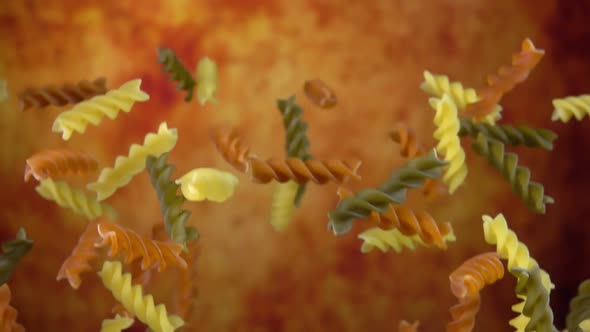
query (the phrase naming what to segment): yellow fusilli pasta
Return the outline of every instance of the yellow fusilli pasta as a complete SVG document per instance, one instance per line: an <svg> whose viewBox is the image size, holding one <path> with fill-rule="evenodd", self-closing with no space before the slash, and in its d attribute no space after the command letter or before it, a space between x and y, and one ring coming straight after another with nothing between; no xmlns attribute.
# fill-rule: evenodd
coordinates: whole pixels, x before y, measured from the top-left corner
<svg viewBox="0 0 590 332"><path fill-rule="evenodd" d="M217 65L214 61L207 57L203 57L199 62L196 69L197 92L197 96L200 104L203 105L207 102L217 103L218 75L218 70Z"/></svg>
<svg viewBox="0 0 590 332"><path fill-rule="evenodd" d="M69 111L63 112L55 119L52 129L53 132L61 132L63 140L69 140L74 131L83 134L86 130L87 124L98 125L105 116L111 119L115 119L118 115L120 111L126 112L130 112L135 102L140 102L149 100L149 95L140 89L141 79L134 79L124 84L117 89L110 90L106 94L97 96L78 104Z"/></svg>
<svg viewBox="0 0 590 332"><path fill-rule="evenodd" d="M552 102L554 109L551 120L555 121L559 120L565 123L569 122L572 117L574 117L579 121L583 119L586 116L590 115L590 94L583 95L577 96L572 96L560 99L554 99Z"/></svg>
<svg viewBox="0 0 590 332"><path fill-rule="evenodd" d="M130 148L127 156L118 156L115 161L114 168L104 168L96 181L88 185L88 189L95 191L97 194L97 199L101 201L111 196L118 189L128 184L134 176L138 174L145 169L146 161L147 156L151 155L157 157L170 151L176 144L178 136L176 128L168 129L166 122L161 122L157 133L148 133L144 139L143 145L132 144Z"/></svg>
<svg viewBox="0 0 590 332"><path fill-rule="evenodd" d="M101 270L98 274L106 288L111 291L116 300L123 304L126 310L133 314L155 332L171 332L185 324L182 320L174 316L168 315L167 310L164 304L155 305L152 295L144 295L141 285L132 285L132 276L128 273L123 274L122 269L122 263L115 261L105 261Z"/></svg>
<svg viewBox="0 0 590 332"><path fill-rule="evenodd" d="M293 181L289 181L285 183L277 183L276 182L272 200L271 217L271 224L275 230L280 232L285 231L292 219L295 211L295 206L293 202L298 190L299 185Z"/></svg>
<svg viewBox="0 0 590 332"><path fill-rule="evenodd" d="M237 177L231 173L212 168L197 168L190 171L174 182L181 186L181 191L184 197L190 201L201 201L206 200L221 203L232 197L239 182Z"/></svg>
<svg viewBox="0 0 590 332"><path fill-rule="evenodd" d="M112 319L106 319L102 321L101 328L100 332L120 332L130 327L133 323L135 319L128 317L123 317L118 315Z"/></svg>
<svg viewBox="0 0 590 332"><path fill-rule="evenodd" d="M45 199L56 202L60 206L64 208L68 208L78 214L86 216L88 219L92 220L104 214L112 220L116 220L117 214L115 210L112 206L98 202L97 200L78 189L72 187L67 183L63 181L55 181L49 178L48 179L42 180L36 188L37 193Z"/></svg>
<svg viewBox="0 0 590 332"><path fill-rule="evenodd" d="M583 332L590 332L590 319L582 321L579 325L580 329L582 329Z"/></svg>
<svg viewBox="0 0 590 332"><path fill-rule="evenodd" d="M429 247L417 234L410 236L402 234L399 229L395 228L386 230L379 227L373 227L364 231L357 237L363 241L360 252L367 253L376 248L380 249L382 252L386 252L391 249L398 253L405 247L415 251L417 245ZM444 236L443 240L446 242L450 242L455 241L455 236L452 231Z"/></svg>
<svg viewBox="0 0 590 332"><path fill-rule="evenodd" d="M451 194L463 183L467 175L467 167L465 161L465 153L461 145L460 139L458 135L460 126L457 109L449 95L445 94L442 99L430 98L430 104L436 111L434 122L437 127L433 137L438 140L437 148L437 152L444 154L444 160L450 163L444 168L443 180L448 186Z"/></svg>

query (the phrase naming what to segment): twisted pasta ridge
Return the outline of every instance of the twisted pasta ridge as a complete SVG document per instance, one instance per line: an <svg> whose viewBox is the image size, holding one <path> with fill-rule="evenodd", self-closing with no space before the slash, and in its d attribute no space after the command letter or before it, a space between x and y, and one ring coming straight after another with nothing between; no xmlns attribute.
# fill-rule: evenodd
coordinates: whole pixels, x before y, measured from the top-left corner
<svg viewBox="0 0 590 332"><path fill-rule="evenodd" d="M93 268L90 264L93 260L99 257L99 254L95 248L94 244L98 236L97 227L98 222L90 222L81 235L76 245L73 249L69 257L66 258L62 264L58 273L56 280L59 281L66 278L73 289L78 289L81 284L81 274L93 270Z"/></svg>
<svg viewBox="0 0 590 332"><path fill-rule="evenodd" d="M288 157L304 159L312 158L308 151L310 143L307 137L307 133L308 125L301 118L304 110L296 103L296 97L292 96L287 99L278 100L277 103L278 108L283 118L283 123L286 133L286 152Z"/></svg>
<svg viewBox="0 0 590 332"><path fill-rule="evenodd" d="M61 207L70 209L74 212L80 215L83 215L90 220L94 220L100 216L105 215L112 220L117 220L117 214L114 208L108 204L102 203L78 189L72 187L67 183L63 181L55 181L50 178L41 181L36 188L36 190L40 196L47 200L53 201Z"/></svg>
<svg viewBox="0 0 590 332"><path fill-rule="evenodd" d="M530 320L526 326L524 331L529 331L546 332L544 331L558 332L557 328L553 324L553 313L549 304L549 291L544 287L542 279L542 271L537 264L529 269L525 269L516 267L510 271L517 279L516 293L526 298L522 311L525 316L530 317Z"/></svg>
<svg viewBox="0 0 590 332"><path fill-rule="evenodd" d="M339 102L334 92L326 83L319 79L312 79L304 82L303 90L308 99L317 106L323 109L329 109L334 107Z"/></svg>
<svg viewBox="0 0 590 332"><path fill-rule="evenodd" d="M231 173L218 170L214 168L195 168L176 180L175 183L180 185L182 194L187 200L194 201L202 201L207 200L219 203L224 202L232 197L239 182L237 177Z"/></svg>
<svg viewBox="0 0 590 332"><path fill-rule="evenodd" d="M184 99L187 102L191 101L193 96L193 91L196 83L191 74L171 48L158 48L157 50L158 60L157 58L158 63L163 65L163 71L170 74L170 79L179 83L177 87L178 90L183 90L187 93Z"/></svg>
<svg viewBox="0 0 590 332"><path fill-rule="evenodd" d="M122 274L122 264L118 262L105 261L101 270L98 274L106 288L112 293L116 300L122 303L127 310L133 314L155 332L171 332L184 324L179 324L178 318L174 318L168 315L167 310L164 304L155 305L152 295L144 295L141 285L133 285L131 281L131 274L128 273ZM172 324L174 320L177 324Z"/></svg>
<svg viewBox="0 0 590 332"><path fill-rule="evenodd" d="M168 129L166 122L161 122L157 133L149 133L144 137L143 145L133 144L130 146L128 156L118 156L115 161L114 167L110 168L104 168L95 182L89 184L87 187L97 193L97 200L101 201L111 196L118 189L128 184L132 179L136 175L143 171L145 167L146 158L151 155L157 157L163 154L171 151L176 144L178 136L176 128Z"/></svg>
<svg viewBox="0 0 590 332"><path fill-rule="evenodd" d="M451 273L449 277L451 290L454 295L458 298L463 298L467 296L472 296L481 291L486 285L490 285L503 278L504 274L504 267L497 252L490 252L477 255L467 260L458 268Z"/></svg>
<svg viewBox="0 0 590 332"><path fill-rule="evenodd" d="M284 232L292 220L295 210L294 199L297 193L298 188L298 184L292 181L289 181L285 183L277 183L275 187L272 199L271 218L270 222L274 229L279 232Z"/></svg>
<svg viewBox="0 0 590 332"><path fill-rule="evenodd" d="M442 99L430 98L431 107L436 111L434 122L437 127L433 137L438 140L436 151L445 155L444 160L448 162L448 166L445 167L442 179L445 184L449 187L449 193L454 193L459 186L463 183L467 175L467 167L465 161L465 153L461 145L460 139L458 135L460 126L457 109L448 95L445 94Z"/></svg>
<svg viewBox="0 0 590 332"><path fill-rule="evenodd" d="M182 204L187 200L181 195L177 194L179 186L169 178L174 170L174 166L168 163L168 153L164 153L158 157L148 156L146 160L146 168L150 176L151 182L157 194L160 204L160 208L164 218L165 229L173 241L184 246L190 239L189 235L193 234L195 239L198 235L196 229L185 226L187 220L190 216L191 212L182 208Z"/></svg>
<svg viewBox="0 0 590 332"><path fill-rule="evenodd" d="M398 329L399 332L418 332L418 328L420 323L419 321L415 321L411 324L405 320L401 320L403 321L400 321Z"/></svg>
<svg viewBox="0 0 590 332"><path fill-rule="evenodd" d="M285 160L269 160L265 161L251 156L248 160L250 173L253 180L259 183L268 183L274 180L281 183L292 181L302 184L312 181L317 184L324 184L328 182L342 183L350 178L359 179L358 170L361 164L361 161L326 160L322 161L312 159L308 160L304 160L297 158L289 158Z"/></svg>
<svg viewBox="0 0 590 332"><path fill-rule="evenodd" d="M218 70L217 65L214 61L207 57L203 57L199 62L197 66L196 72L197 82L197 95L199 102L202 106L207 102L217 103L218 77Z"/></svg>
<svg viewBox="0 0 590 332"><path fill-rule="evenodd" d="M175 306L179 316L188 319L187 324L191 325L190 317L192 317L194 300L196 297L198 292L196 284L197 284L197 271L196 267L197 263L196 260L198 252L197 251L196 243L192 242L188 247L186 260L188 265L188 268L180 271L178 291L175 297Z"/></svg>
<svg viewBox="0 0 590 332"><path fill-rule="evenodd" d="M480 308L481 299L479 292L474 295L465 297L459 299L459 303L450 308L450 312L453 320L447 324L446 329L447 332L468 332L472 331L475 325L475 318Z"/></svg>
<svg viewBox="0 0 590 332"><path fill-rule="evenodd" d="M570 96L565 98L559 99L554 99L552 102L554 109L551 119L555 121L559 120L565 123L569 122L573 116L578 121L582 120L586 116L590 114L590 94L585 94L578 96Z"/></svg>
<svg viewBox="0 0 590 332"><path fill-rule="evenodd" d="M74 131L81 134L85 133L86 127L90 124L97 126L105 116L112 120L116 118L120 111L126 112L130 112L135 102L141 102L149 100L149 95L140 89L141 79L135 79L124 84L117 89L110 90L105 95L98 95L76 105L69 111L63 112L55 119L52 129L53 132L61 132L63 140L69 140Z"/></svg>
<svg viewBox="0 0 590 332"><path fill-rule="evenodd" d="M544 55L544 51L536 48L530 39L526 38L522 43L520 52L512 56L512 62L510 66L502 66L496 74L488 76L487 82L487 86L481 89L478 93L481 99L478 102L468 105L467 112L473 115L476 119L480 119L484 117L494 110L495 105L497 105L505 93L511 90L517 85L525 81Z"/></svg>
<svg viewBox="0 0 590 332"><path fill-rule="evenodd" d="M329 221L328 227L332 229L335 235L341 235L350 231L355 219L365 219L374 211L382 214L386 212L387 208L391 203L400 204L405 200L407 189L420 187L426 178L434 179L440 176L443 167L446 163L438 159L434 150L430 153L413 159L405 166L393 172L389 179L376 189L365 189L349 197L342 199L334 210L328 213Z"/></svg>
<svg viewBox="0 0 590 332"><path fill-rule="evenodd" d="M583 322L590 319L590 279L587 279L580 284L578 288L578 292L576 296L570 301L570 310L566 318L566 326L569 332L580 332L584 329L579 325Z"/></svg>
<svg viewBox="0 0 590 332"><path fill-rule="evenodd" d="M32 248L34 242L28 238L24 228L20 228L17 232L15 239L10 241L3 242L1 246L3 252L0 256L0 286L5 284L10 278L14 270L21 260Z"/></svg>
<svg viewBox="0 0 590 332"><path fill-rule="evenodd" d="M183 246L173 242L165 242L147 239L142 237L137 233L130 229L116 224L103 222L97 225L97 229L99 237L95 243L95 247L110 247L109 256L114 257L121 251L125 253L125 264L129 264L142 257L141 269L145 270L157 267L158 272L163 272L169 265L175 265L183 269L187 269L187 263L181 256Z"/></svg>
<svg viewBox="0 0 590 332"><path fill-rule="evenodd" d="M222 155L223 159L240 172L248 172L248 158L250 155L250 151L249 147L243 146L241 140L236 131L224 131L218 130L212 136L218 152Z"/></svg>
<svg viewBox="0 0 590 332"><path fill-rule="evenodd" d="M486 137L484 133L479 133L472 147L476 152L487 159L489 163L502 173L503 177L511 184L512 189L515 194L525 201L530 210L537 213L544 214L546 210L546 204L551 204L554 202L553 198L544 194L544 188L542 184L530 180L531 174L529 169L518 165L518 155L511 153L505 153L505 145L501 142L492 138Z"/></svg>
<svg viewBox="0 0 590 332"><path fill-rule="evenodd" d="M128 317L123 317L118 315L112 319L107 319L103 320L101 324L101 328L100 332L120 332L130 327L133 323L135 319Z"/></svg>
<svg viewBox="0 0 590 332"><path fill-rule="evenodd" d="M76 174L87 174L95 171L98 167L98 163L94 157L89 153L67 149L53 149L43 151L35 154L26 160L26 164L24 174L24 181L27 182L32 175L38 181L49 178L53 178L66 175L71 173Z"/></svg>
<svg viewBox="0 0 590 332"><path fill-rule="evenodd" d="M402 251L404 247L414 251L417 245L425 247L431 247L427 244L417 235L403 235L399 229L383 229L379 227L373 227L364 231L357 236L360 239L364 241L361 247L361 253L367 253L376 248L380 249L384 253L391 249L398 253ZM444 236L443 241L455 241L455 237L453 231Z"/></svg>
<svg viewBox="0 0 590 332"><path fill-rule="evenodd" d="M527 126L495 125L491 125L487 123L477 123L468 119L460 119L461 127L458 136L464 136L469 135L475 138L481 133L488 137L496 140L504 144L513 146L522 145L533 148L539 147L548 150L553 150L553 141L559 136L551 130L540 128L532 128Z"/></svg>
<svg viewBox="0 0 590 332"><path fill-rule="evenodd" d="M18 313L16 309L10 305L11 300L12 296L10 288L7 284L3 284L0 288L0 332L24 332L25 328L20 324L16 320Z"/></svg>
<svg viewBox="0 0 590 332"><path fill-rule="evenodd" d="M51 105L62 106L78 103L98 95L101 95L107 92L106 78L99 78L91 82L84 80L74 84L68 83L61 86L48 86L36 88L29 88L25 90L18 96L19 102L19 108L21 112L34 107L41 108Z"/></svg>
<svg viewBox="0 0 590 332"><path fill-rule="evenodd" d="M3 102L7 101L9 98L9 94L7 81L3 79L0 79L0 103Z"/></svg>

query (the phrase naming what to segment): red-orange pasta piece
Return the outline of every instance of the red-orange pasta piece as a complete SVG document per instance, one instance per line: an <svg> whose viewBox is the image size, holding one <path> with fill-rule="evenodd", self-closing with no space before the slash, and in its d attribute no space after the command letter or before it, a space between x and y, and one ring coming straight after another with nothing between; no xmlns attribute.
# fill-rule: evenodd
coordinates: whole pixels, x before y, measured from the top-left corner
<svg viewBox="0 0 590 332"><path fill-rule="evenodd" d="M304 83L303 91L309 100L320 108L327 109L333 108L339 102L333 90L325 83L319 79L312 79L314 80L309 80Z"/></svg>
<svg viewBox="0 0 590 332"><path fill-rule="evenodd" d="M459 299L459 303L450 308L450 312L453 320L447 324L446 329L447 332L468 332L472 331L475 325L475 318L480 308L481 299L479 293L469 296Z"/></svg>
<svg viewBox="0 0 590 332"><path fill-rule="evenodd" d="M5 284L0 287L0 332L24 332L25 328L20 324L16 320L18 313L16 309L10 305L12 295L9 286Z"/></svg>
<svg viewBox="0 0 590 332"><path fill-rule="evenodd" d="M218 130L213 133L213 140L217 149L224 159L233 167L241 172L246 172L248 167L248 158L250 154L250 149L242 144L241 140L236 131L232 130L230 131Z"/></svg>
<svg viewBox="0 0 590 332"><path fill-rule="evenodd" d="M480 292L485 285L493 284L504 276L504 267L496 251L487 253L480 254L473 257L464 262L459 268L452 272L449 277L451 289L454 295L459 298L473 295Z"/></svg>
<svg viewBox="0 0 590 332"><path fill-rule="evenodd" d="M63 106L80 102L91 98L98 95L107 93L106 78L100 78L91 82L83 81L73 84L69 83L58 86L49 86L29 88L19 94L19 106L21 111L34 107L42 108L50 105L59 106Z"/></svg>
<svg viewBox="0 0 590 332"><path fill-rule="evenodd" d="M312 159L308 160L304 160L297 158L289 158L285 160L263 160L256 158L249 158L249 168L252 178L259 183L268 183L274 180L281 183L292 181L300 184L304 184L311 181L317 184L323 184L330 182L341 184L351 179L360 180L360 176L357 173L362 161L353 161L327 160L323 161Z"/></svg>
<svg viewBox="0 0 590 332"><path fill-rule="evenodd" d="M63 263L57 275L57 280L67 279L73 289L78 289L81 283L81 275L82 273L95 270L91 264L91 262L97 258L99 254L94 245L95 242L98 235L96 228L98 222L90 222L80 237L77 244L72 251L70 255Z"/></svg>
<svg viewBox="0 0 590 332"><path fill-rule="evenodd" d="M67 149L50 149L35 154L26 160L26 164L24 174L24 181L27 182L32 176L39 181L49 178L53 179L71 174L89 174L96 171L98 167L98 163L94 157L89 153Z"/></svg>

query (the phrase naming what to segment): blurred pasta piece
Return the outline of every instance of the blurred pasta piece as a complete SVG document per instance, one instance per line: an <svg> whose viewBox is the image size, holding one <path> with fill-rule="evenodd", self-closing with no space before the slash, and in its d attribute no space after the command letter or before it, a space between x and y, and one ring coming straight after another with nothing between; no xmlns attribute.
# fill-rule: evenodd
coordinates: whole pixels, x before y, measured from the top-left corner
<svg viewBox="0 0 590 332"><path fill-rule="evenodd" d="M96 171L98 167L98 163L91 153L62 148L64 149L55 149L45 150L35 154L27 159L24 174L24 181L27 182L32 175L38 181L50 178L54 179L68 175L86 175Z"/></svg>
<svg viewBox="0 0 590 332"><path fill-rule="evenodd" d="M25 328L15 320L17 320L18 311L13 307L10 304L12 298L12 294L10 289L7 284L3 284L0 288L0 331L5 332L24 332Z"/></svg>
<svg viewBox="0 0 590 332"><path fill-rule="evenodd" d="M1 79L0 80L0 103L4 102L9 100L9 95L8 84L7 80Z"/></svg>
<svg viewBox="0 0 590 332"><path fill-rule="evenodd" d="M420 322L418 321L416 321L410 324L410 323L404 320L403 320L401 321L400 321L398 329L399 332L416 332L420 331L418 329Z"/></svg>
<svg viewBox="0 0 590 332"><path fill-rule="evenodd" d="M78 289L82 282L81 275L82 273L92 271L94 270L92 265L93 261L100 256L98 251L95 247L94 244L98 237L97 226L98 222L90 222L80 236L76 245L69 256L64 261L61 266L56 279L58 281L66 278L73 289Z"/></svg>
<svg viewBox="0 0 590 332"><path fill-rule="evenodd" d="M0 255L0 286L1 286L8 282L15 269L25 255L32 249L34 242L28 238L24 228L20 228L17 232L15 239L13 240L6 241L1 244L2 252Z"/></svg>
<svg viewBox="0 0 590 332"><path fill-rule="evenodd" d="M117 315L115 318L102 320L100 332L120 332L128 328L133 324L134 320L133 318L125 317Z"/></svg>
<svg viewBox="0 0 590 332"><path fill-rule="evenodd" d="M304 82L303 90L308 99L317 106L323 109L328 109L332 108L338 104L338 100L333 90L325 83L319 79L313 79Z"/></svg>
<svg viewBox="0 0 590 332"><path fill-rule="evenodd" d="M196 69L197 91L197 95L199 102L202 106L208 102L213 103L217 103L218 77L218 69L217 65L214 61L207 57L203 57L199 62Z"/></svg>
<svg viewBox="0 0 590 332"><path fill-rule="evenodd" d="M197 168L190 171L175 181L175 183L181 186L181 191L184 197L190 201L202 201L206 200L221 203L232 197L239 182L237 177L231 173L218 170L214 168Z"/></svg>
<svg viewBox="0 0 590 332"><path fill-rule="evenodd" d="M217 150L222 156L224 160L237 170L241 172L248 172L248 159L250 156L250 148L243 145L239 136L235 130L216 130L212 136Z"/></svg>
<svg viewBox="0 0 590 332"><path fill-rule="evenodd" d="M163 71L170 74L170 80L176 81L179 83L177 87L178 90L182 90L186 92L185 101L189 102L192 100L194 89L196 83L191 74L176 54L171 48L162 48L157 49L158 58L157 59L158 63L163 64Z"/></svg>
<svg viewBox="0 0 590 332"><path fill-rule="evenodd" d="M295 211L294 201L299 185L291 180L285 183L277 183L276 182L272 199L271 218L270 222L272 226L276 231L281 232L285 231L291 222Z"/></svg>
<svg viewBox="0 0 590 332"><path fill-rule="evenodd" d="M28 88L18 95L20 112L32 108L43 108L51 105L56 106L64 106L81 102L89 99L95 96L105 94L107 91L106 78L99 78L91 82L84 80L78 82L74 84L68 83L58 86L51 85L47 86Z"/></svg>
<svg viewBox="0 0 590 332"><path fill-rule="evenodd" d="M565 123L569 122L574 117L577 121L581 121L586 116L590 115L590 94L583 94L585 95L573 96L560 99L555 99L552 101L554 108L554 110L551 118L553 122L559 120Z"/></svg>

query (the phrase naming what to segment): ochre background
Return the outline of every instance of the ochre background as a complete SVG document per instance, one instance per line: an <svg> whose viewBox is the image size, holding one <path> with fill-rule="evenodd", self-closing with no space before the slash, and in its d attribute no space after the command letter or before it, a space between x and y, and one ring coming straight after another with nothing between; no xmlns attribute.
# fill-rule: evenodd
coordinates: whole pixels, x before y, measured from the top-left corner
<svg viewBox="0 0 590 332"><path fill-rule="evenodd" d="M226 204L186 203L193 212L190 222L200 230L196 309L190 321L194 331L395 331L399 319L420 320L423 331L440 331L449 320L448 307L456 303L448 288L448 275L463 259L494 248L483 243L481 215L502 212L558 286L551 296L558 327L562 328L568 302L579 282L590 276L589 255L590 215L586 195L590 121L566 124L551 123L551 98L590 92L590 6L588 0L536 1L491 0L435 1L367 1L143 0L60 1L0 0L0 73L9 83L11 102L3 105L0 119L1 239L11 238L19 227L24 226L36 244L10 280L20 321L31 331L97 331L103 318L111 318L112 297L91 273L77 292L55 278L62 261L67 257L87 221L37 196L34 184L21 181L25 159L40 149L67 146L92 151L104 167L164 121L179 131L179 142L170 156L179 176L194 167L216 167L231 171L214 149L209 136L212 129L221 125L236 126L259 155L282 157L284 133L275 100L296 94L305 111L313 154L319 158L361 158L363 181L352 188L376 185L402 163L397 147L387 139L387 131L402 123L416 129L423 144L433 145L433 113L419 87L424 69L446 74L471 86L479 86L487 74L508 62L526 36L548 52L528 81L503 98L504 122L548 127L560 133L554 151L516 149L523 164L532 167L533 178L545 185L547 193L557 199L544 216L530 213L497 172L468 148L469 175L466 183L453 197L427 203L417 194L410 195L409 204L418 210L426 209L440 221L452 221L458 240L445 252L427 248L412 252L361 255L356 234L368 225L358 224L349 235L336 238L326 230L327 213L337 202L334 185L310 187L290 229L282 235L274 232L268 222L272 187L254 184L241 174L238 193ZM111 88L133 78L141 78L152 100L136 105L130 114L123 114L65 142L50 129L53 120L62 109L53 108L19 113L15 95L26 87L94 79L105 75ZM156 47L172 47L192 71L200 57L210 56L220 67L219 104L201 107L194 101L188 105L156 61ZM157 199L145 172L108 200L120 211L120 221L147 236L152 225L161 221ZM511 304L515 302L512 276L483 292L483 305L477 320L478 331L507 331ZM300 92L304 80L321 77L336 91L341 103L329 112L313 107ZM158 299L172 298L174 277L153 286Z"/></svg>

